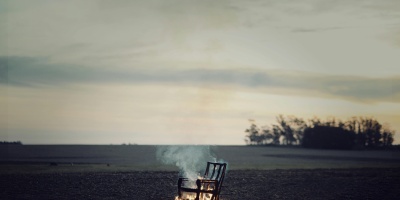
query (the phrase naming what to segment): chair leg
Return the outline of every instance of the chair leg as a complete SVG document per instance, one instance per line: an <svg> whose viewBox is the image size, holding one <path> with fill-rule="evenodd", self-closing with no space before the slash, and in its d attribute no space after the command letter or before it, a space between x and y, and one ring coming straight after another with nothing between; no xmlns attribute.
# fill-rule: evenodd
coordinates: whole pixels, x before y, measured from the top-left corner
<svg viewBox="0 0 400 200"><path fill-rule="evenodd" d="M211 198L211 200L219 200L219 194L213 194Z"/></svg>
<svg viewBox="0 0 400 200"><path fill-rule="evenodd" d="M180 200L182 198L182 194L179 190L178 195Z"/></svg>
<svg viewBox="0 0 400 200"><path fill-rule="evenodd" d="M200 180L197 180L196 183L197 187L196 196L195 200L199 200L200 195L201 185Z"/></svg>
<svg viewBox="0 0 400 200"><path fill-rule="evenodd" d="M182 194L181 189L182 179L179 179L178 182L178 195L181 200Z"/></svg>

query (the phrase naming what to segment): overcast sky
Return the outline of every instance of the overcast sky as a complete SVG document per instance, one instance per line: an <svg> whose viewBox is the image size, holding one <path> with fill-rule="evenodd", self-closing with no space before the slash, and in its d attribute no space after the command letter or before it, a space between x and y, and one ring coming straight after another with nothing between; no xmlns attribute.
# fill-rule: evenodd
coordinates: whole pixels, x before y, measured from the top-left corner
<svg viewBox="0 0 400 200"><path fill-rule="evenodd" d="M64 1L42 0L0 0L0 140L18 140L30 144L117 144L126 143L149 144L244 144L244 131L249 125L248 119L255 119L260 126L274 123L275 115L282 114L306 118L335 116L344 120L352 116L373 116L383 123L389 123L392 129L400 131L400 0L338 0L270 1L160 0L132 1L128 0ZM395 137L395 143L400 143L400 132Z"/></svg>

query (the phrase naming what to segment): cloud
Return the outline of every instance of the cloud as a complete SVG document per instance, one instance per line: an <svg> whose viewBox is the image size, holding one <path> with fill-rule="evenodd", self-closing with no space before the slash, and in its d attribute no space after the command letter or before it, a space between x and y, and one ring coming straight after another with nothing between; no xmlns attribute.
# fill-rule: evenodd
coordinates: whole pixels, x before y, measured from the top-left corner
<svg viewBox="0 0 400 200"><path fill-rule="evenodd" d="M2 79L1 84L7 84L11 86L29 87L56 87L87 83L92 84L111 84L115 83L132 84L149 84L154 83L187 85L197 87L212 86L224 88L228 87L239 90L252 90L269 93L278 93L284 95L310 95L318 97L337 98L367 103L380 102L400 102L400 77L394 77L376 78L357 76L337 76L322 74L296 71L254 70L237 69L233 70L222 69L218 70L206 69L201 69L179 70L175 69L141 70L134 69L128 70L114 70L111 68L100 68L62 65L48 63L45 58L11 57L0 57L0 64L2 71L7 70L7 82Z"/></svg>
<svg viewBox="0 0 400 200"><path fill-rule="evenodd" d="M391 0L377 1L371 0L367 1L347 0L332 1L330 0L308 0L300 2L290 1L252 1L236 2L233 6L237 8L244 25L254 28L261 27L273 27L286 30L297 33L324 31L346 28L373 27L383 30L389 33L394 33L390 28L390 24L394 24L398 25L400 17L399 11L400 7L400 2L396 0Z"/></svg>
<svg viewBox="0 0 400 200"><path fill-rule="evenodd" d="M292 32L304 33L305 32L314 32L327 31L341 29L346 28L344 27L324 27L322 28L296 28L292 29Z"/></svg>

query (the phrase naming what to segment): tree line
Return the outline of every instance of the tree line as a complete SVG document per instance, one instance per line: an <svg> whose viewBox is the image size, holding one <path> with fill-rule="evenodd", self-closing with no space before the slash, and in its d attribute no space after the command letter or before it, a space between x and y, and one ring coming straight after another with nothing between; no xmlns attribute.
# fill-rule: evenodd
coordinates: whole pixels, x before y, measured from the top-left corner
<svg viewBox="0 0 400 200"><path fill-rule="evenodd" d="M251 145L300 145L307 148L347 149L365 149L382 148L391 146L394 140L395 131L391 129L388 124L382 124L373 117L353 117L345 121L333 117L323 120L317 117L305 120L294 116L288 116L278 115L276 118L276 123L269 126L264 126L260 127L256 125L255 120L249 120L251 124L249 128L245 130L246 135L245 140L246 144Z"/></svg>
<svg viewBox="0 0 400 200"><path fill-rule="evenodd" d="M20 141L0 141L0 145L7 145L11 144L14 145L22 145L22 142Z"/></svg>

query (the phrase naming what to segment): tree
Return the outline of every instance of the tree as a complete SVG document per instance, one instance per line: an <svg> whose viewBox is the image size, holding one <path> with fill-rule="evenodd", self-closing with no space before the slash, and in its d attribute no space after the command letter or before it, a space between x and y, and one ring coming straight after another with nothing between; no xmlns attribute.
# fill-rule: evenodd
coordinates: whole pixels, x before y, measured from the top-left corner
<svg viewBox="0 0 400 200"><path fill-rule="evenodd" d="M297 144L301 144L302 142L303 137L304 133L304 130L308 127L306 123L302 118L298 118L294 116L289 116L289 122L293 131L293 133L294 137L297 142Z"/></svg>
<svg viewBox="0 0 400 200"><path fill-rule="evenodd" d="M339 127L325 126L316 126L314 127L310 127L305 129L303 141L302 146L308 148L333 149L351 149L354 145L354 141L355 133L344 129Z"/></svg>
<svg viewBox="0 0 400 200"><path fill-rule="evenodd" d="M368 118L366 117L364 118L360 117L362 133L365 135L365 146L369 147L369 148L373 147L380 146L381 140L380 142L381 136L381 131L382 125L376 120L372 118Z"/></svg>
<svg viewBox="0 0 400 200"><path fill-rule="evenodd" d="M322 125L322 123L320 119L318 117L314 116L313 118L308 120L309 124L308 127L313 127L317 126Z"/></svg>
<svg viewBox="0 0 400 200"><path fill-rule="evenodd" d="M382 129L382 146L386 147L391 146L394 140L393 138L395 131L391 130L389 125L387 124L385 124Z"/></svg>
<svg viewBox="0 0 400 200"><path fill-rule="evenodd" d="M295 142L296 140L294 137L294 132L288 121L282 116L284 115L280 115L276 117L276 119L278 123L278 130L280 131L280 135L283 136L284 140L286 145L290 145L293 144L294 140Z"/></svg>
<svg viewBox="0 0 400 200"><path fill-rule="evenodd" d="M334 117L330 117L325 120L315 117L306 121L301 118L290 116L285 117L282 115L277 115L276 120L277 124L272 124L272 128L264 125L261 129L257 127L254 120L249 120L251 123L250 129L246 129L246 143L251 145L272 144L290 145L297 144L302 144L307 147L344 149L355 148L378 148L389 146L393 144L394 131L390 129L388 125L383 126L375 119L371 117L353 117L344 122Z"/></svg>
<svg viewBox="0 0 400 200"><path fill-rule="evenodd" d="M247 133L246 137L248 137L245 140L247 144L254 145L259 144L261 143L260 130L255 123L255 121L251 119L249 119L250 124L251 122L250 128L245 130L246 134Z"/></svg>

